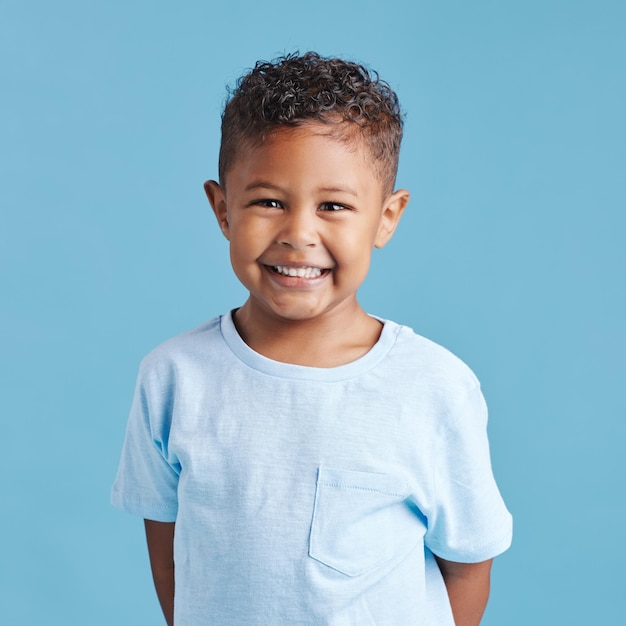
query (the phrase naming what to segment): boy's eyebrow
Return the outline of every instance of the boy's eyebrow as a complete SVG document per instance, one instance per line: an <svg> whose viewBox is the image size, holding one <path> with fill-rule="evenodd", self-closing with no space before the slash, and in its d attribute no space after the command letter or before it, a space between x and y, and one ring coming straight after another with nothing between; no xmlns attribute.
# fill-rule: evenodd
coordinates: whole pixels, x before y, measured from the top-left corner
<svg viewBox="0 0 626 626"><path fill-rule="evenodd" d="M262 188L280 191L281 189L280 187L271 183L261 180L257 180L259 181L254 181L250 183L245 187L244 191L250 191L255 189Z"/></svg>
<svg viewBox="0 0 626 626"><path fill-rule="evenodd" d="M319 189L320 191L333 193L346 193L353 196L358 197L358 193L350 188L348 187L324 187Z"/></svg>
<svg viewBox="0 0 626 626"><path fill-rule="evenodd" d="M253 181L245 187L245 191L249 191L261 188L278 191L283 191L283 189L279 186L263 180ZM318 191L329 193L345 193L358 198L358 193L349 187L345 186L345 187L330 186L328 187L320 187Z"/></svg>

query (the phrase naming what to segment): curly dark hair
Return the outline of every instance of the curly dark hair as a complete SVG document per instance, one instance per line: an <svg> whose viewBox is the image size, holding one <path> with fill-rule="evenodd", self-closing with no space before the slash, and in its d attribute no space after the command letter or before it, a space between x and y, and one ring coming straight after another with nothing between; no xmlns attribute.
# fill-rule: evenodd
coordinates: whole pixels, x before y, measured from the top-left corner
<svg viewBox="0 0 626 626"><path fill-rule="evenodd" d="M402 134L403 118L397 96L387 83L379 78L378 74L361 65L336 58L325 58L314 52L308 52L302 55L295 53L277 58L270 62L259 61L252 70L237 81L236 86L230 93L222 117L222 137L219 158L219 175L221 184L225 184L225 176L239 150L259 145L274 131L282 127L297 127L312 121L336 126L333 133L347 143L361 138L370 151L375 170L387 193L392 190L395 183Z"/></svg>

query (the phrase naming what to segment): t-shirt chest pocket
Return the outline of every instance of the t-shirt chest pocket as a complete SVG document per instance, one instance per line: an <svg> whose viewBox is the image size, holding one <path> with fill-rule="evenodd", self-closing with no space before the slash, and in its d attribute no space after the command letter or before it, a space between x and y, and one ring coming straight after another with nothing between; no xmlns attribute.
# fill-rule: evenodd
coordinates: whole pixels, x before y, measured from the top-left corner
<svg viewBox="0 0 626 626"><path fill-rule="evenodd" d="M309 545L309 557L351 577L360 575L382 564L394 555L393 512L405 500L404 485L396 477L385 474L319 467L314 510Z"/></svg>

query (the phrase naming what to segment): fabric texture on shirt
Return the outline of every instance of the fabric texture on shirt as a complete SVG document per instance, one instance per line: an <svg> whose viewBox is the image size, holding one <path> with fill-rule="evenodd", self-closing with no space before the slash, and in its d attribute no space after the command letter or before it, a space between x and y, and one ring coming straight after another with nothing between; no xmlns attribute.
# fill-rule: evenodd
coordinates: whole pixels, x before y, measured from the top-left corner
<svg viewBox="0 0 626 626"><path fill-rule="evenodd" d="M179 626L296 624L340 626L454 626L447 596L433 553L451 561L480 562L501 553L511 544L511 520L492 476L486 428L487 412L478 381L466 365L442 347L393 322L385 321L379 341L364 357L335 368L315 368L275 362L251 350L239 337L229 313L162 344L142 361L112 501L119 508L148 519L175 523L175 623Z"/></svg>

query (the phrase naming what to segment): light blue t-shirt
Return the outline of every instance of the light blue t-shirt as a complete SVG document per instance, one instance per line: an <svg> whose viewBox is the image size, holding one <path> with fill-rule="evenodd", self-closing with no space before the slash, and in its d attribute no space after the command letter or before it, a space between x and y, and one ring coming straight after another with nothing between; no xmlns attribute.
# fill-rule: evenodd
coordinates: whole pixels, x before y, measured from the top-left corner
<svg viewBox="0 0 626 626"><path fill-rule="evenodd" d="M512 522L492 476L486 430L487 412L478 382L467 366L449 352L407 328L386 320L378 343L361 359L337 368L316 368L280 363L257 354L242 341L229 313L162 344L142 361L117 478L112 491L113 504L135 515L158 521L175 522L176 626L268 625L391 626L453 626L447 593L432 553L450 561L477 562L491 558L510 546Z"/></svg>

